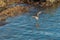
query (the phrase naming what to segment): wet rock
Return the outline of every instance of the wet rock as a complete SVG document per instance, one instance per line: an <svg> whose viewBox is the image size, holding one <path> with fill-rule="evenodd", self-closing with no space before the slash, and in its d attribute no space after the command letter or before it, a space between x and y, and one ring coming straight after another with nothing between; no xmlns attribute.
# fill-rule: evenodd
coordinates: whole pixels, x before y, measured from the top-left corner
<svg viewBox="0 0 60 40"><path fill-rule="evenodd" d="M0 26L4 26L5 25L9 23L7 22L0 22Z"/></svg>

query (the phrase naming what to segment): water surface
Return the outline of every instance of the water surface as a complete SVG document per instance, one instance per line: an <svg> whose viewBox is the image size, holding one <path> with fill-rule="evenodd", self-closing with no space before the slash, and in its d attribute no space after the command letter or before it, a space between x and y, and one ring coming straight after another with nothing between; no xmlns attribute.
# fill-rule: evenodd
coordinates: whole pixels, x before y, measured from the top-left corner
<svg viewBox="0 0 60 40"><path fill-rule="evenodd" d="M56 11L51 12L51 14L45 12L44 14L44 9L43 11L42 9L43 13L41 14L40 14L38 22L39 22L39 26L37 29L36 24L36 19L32 17L38 10L34 8L31 9L30 12L27 13L19 16L17 16L13 18L9 18L5 21L9 22L9 23L5 25L0 27L0 40L60 40L60 7L58 7L54 10Z"/></svg>

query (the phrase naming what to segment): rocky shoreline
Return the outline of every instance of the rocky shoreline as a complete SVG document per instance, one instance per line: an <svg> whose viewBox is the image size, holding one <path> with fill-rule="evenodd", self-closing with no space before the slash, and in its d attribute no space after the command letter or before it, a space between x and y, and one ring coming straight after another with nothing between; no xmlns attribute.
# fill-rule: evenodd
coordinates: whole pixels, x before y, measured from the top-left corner
<svg viewBox="0 0 60 40"><path fill-rule="evenodd" d="M20 4L20 3L26 3L26 4L34 5L34 6L40 6L44 8L51 7L51 6L54 6L56 4L60 3L60 0L0 0L0 21L5 21L7 17L8 18L9 17L15 16L16 14L14 14L16 12L16 13L20 13L20 14L24 12L27 12L29 8L29 7L25 7L25 6L16 6L16 7L14 6L15 7L9 8L8 6L12 4ZM27 9L26 9L27 8ZM25 10L24 9L25 9ZM17 15L18 15L18 14Z"/></svg>
<svg viewBox="0 0 60 40"><path fill-rule="evenodd" d="M38 4L46 6L50 6L56 3L59 3L60 1L60 0L0 0L0 7L5 7L12 4L17 3L25 3L33 5L31 4L35 5L39 6L36 4Z"/></svg>

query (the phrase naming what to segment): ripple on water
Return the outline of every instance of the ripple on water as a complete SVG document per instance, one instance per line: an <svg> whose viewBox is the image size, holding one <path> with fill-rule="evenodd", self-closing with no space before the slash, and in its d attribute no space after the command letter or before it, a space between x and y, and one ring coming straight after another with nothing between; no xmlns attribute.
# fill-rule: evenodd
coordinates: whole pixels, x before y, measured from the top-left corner
<svg viewBox="0 0 60 40"><path fill-rule="evenodd" d="M35 24L36 24L36 20L30 16L34 15L35 11L38 11L36 9L32 9L31 12L30 12L27 14L26 14L12 18L7 19L8 23L9 21L10 23L4 26L0 27L0 40L51 40L49 39L54 40L60 40L60 11L59 13L60 9L59 7L56 11L57 12L53 14L55 15L51 16L50 14L44 14L44 13L39 16L40 17L38 21L38 22L40 26L37 28Z"/></svg>

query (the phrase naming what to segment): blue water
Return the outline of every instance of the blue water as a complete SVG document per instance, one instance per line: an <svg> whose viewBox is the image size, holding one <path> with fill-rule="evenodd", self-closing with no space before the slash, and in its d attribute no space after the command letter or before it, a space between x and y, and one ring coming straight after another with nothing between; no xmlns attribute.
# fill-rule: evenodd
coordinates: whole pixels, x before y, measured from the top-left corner
<svg viewBox="0 0 60 40"><path fill-rule="evenodd" d="M36 13L38 10L34 8L31 9L30 12L28 12L22 15L11 18L9 18L5 21L9 22L9 23L5 25L0 27L0 40L60 40L60 7L58 7L55 11L50 14L48 13L49 14L42 12L44 13L40 14L38 22L39 23L39 27L36 27L36 22L37 22L35 18L34 18L31 16L35 14L33 13ZM42 9L42 11L43 11L43 10ZM52 14L54 15L51 15Z"/></svg>

